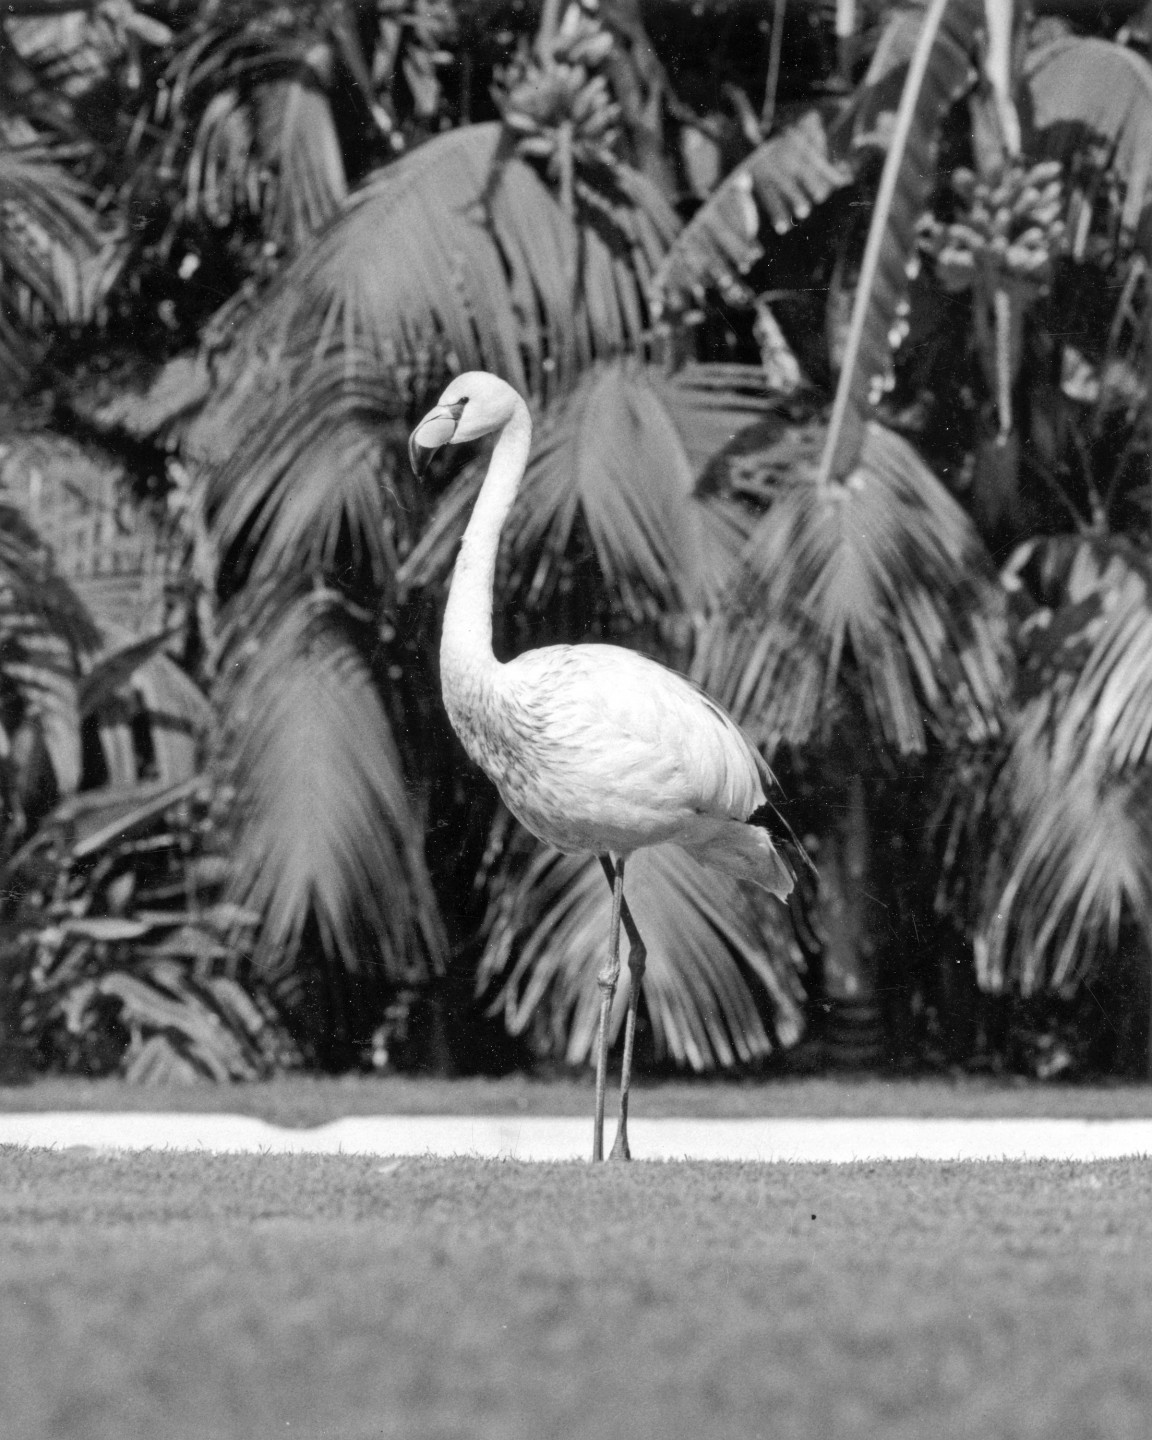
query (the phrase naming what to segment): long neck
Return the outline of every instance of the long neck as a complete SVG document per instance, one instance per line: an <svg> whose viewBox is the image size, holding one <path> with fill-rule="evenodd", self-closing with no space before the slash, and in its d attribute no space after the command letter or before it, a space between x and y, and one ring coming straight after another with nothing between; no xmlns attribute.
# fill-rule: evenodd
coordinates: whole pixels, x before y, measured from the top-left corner
<svg viewBox="0 0 1152 1440"><path fill-rule="evenodd" d="M501 532L526 467L531 441L531 419L526 405L518 396L514 411L499 433L484 481L463 538L449 592L441 643L441 674L444 687L472 687L466 682L478 680L497 666L492 647L492 616L494 579Z"/></svg>

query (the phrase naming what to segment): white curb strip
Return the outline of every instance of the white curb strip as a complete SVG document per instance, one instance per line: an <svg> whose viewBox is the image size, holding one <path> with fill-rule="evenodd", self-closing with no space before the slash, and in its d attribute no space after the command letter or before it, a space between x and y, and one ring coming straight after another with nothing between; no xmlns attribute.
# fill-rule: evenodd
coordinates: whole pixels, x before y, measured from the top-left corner
<svg viewBox="0 0 1152 1440"><path fill-rule="evenodd" d="M283 1128L256 1118L229 1114L44 1112L0 1114L0 1145L89 1148L100 1151L163 1149L217 1153L335 1153L389 1156L473 1156L539 1161L587 1159L591 1144L591 1118L570 1117L367 1116L345 1118L310 1129ZM1152 1120L851 1118L689 1119L636 1117L630 1120L631 1149L635 1158L838 1163L865 1160L1095 1160L1152 1154ZM609 1119L607 1133L610 1141L615 1121Z"/></svg>

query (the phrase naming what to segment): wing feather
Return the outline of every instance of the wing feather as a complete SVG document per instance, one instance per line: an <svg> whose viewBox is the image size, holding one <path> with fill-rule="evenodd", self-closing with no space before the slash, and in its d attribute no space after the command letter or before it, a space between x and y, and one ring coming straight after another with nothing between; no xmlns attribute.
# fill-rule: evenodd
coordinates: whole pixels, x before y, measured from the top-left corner
<svg viewBox="0 0 1152 1440"><path fill-rule="evenodd" d="M623 788L636 783L660 795L668 806L718 818L746 820L764 804L773 781L770 770L746 736L722 708L688 679L645 656L612 645L553 646L527 652L505 666L505 676L525 710L534 712L556 742L578 748L583 764L604 783Z"/></svg>

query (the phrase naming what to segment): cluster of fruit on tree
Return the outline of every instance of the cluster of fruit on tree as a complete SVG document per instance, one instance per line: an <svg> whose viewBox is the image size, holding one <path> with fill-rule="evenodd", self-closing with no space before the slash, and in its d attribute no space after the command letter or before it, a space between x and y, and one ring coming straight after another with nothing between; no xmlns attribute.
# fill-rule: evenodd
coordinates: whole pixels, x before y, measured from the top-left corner
<svg viewBox="0 0 1152 1440"><path fill-rule="evenodd" d="M1043 288L1051 281L1053 261L1064 245L1066 233L1063 169L1059 161L1049 160L1032 166L1012 161L993 176L981 177L965 167L955 170L950 181L958 201L956 218L945 224L929 213L920 218L918 230L921 248L934 260L936 273L945 289L956 292L980 284L994 290L1010 279Z"/></svg>
<svg viewBox="0 0 1152 1440"><path fill-rule="evenodd" d="M606 77L597 71L613 49L613 37L600 20L596 0L576 0L568 6L546 54L525 48L503 74L499 100L505 123L516 136L516 150L524 157L544 161L554 170L564 161L560 151L567 149L575 162L611 164L618 135L619 108L613 100Z"/></svg>

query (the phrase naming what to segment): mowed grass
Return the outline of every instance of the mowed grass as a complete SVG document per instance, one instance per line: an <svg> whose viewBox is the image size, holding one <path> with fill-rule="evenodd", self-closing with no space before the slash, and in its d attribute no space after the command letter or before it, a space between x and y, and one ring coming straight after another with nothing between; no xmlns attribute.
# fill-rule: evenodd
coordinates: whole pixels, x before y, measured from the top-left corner
<svg viewBox="0 0 1152 1440"><path fill-rule="evenodd" d="M0 1429L7 1440L321 1437L325 1440L524 1440L655 1437L671 1440L872 1440L1148 1437L1152 1402L1152 1162L947 1165L767 1166L681 1163L602 1166L301 1156L203 1156L157 1152L114 1158L7 1149L0 1152Z"/></svg>
<svg viewBox="0 0 1152 1440"><path fill-rule="evenodd" d="M230 1112L256 1116L283 1126L314 1126L347 1115L383 1114L532 1115L591 1115L593 1100L592 1076L540 1080L522 1075L452 1080L396 1075L328 1078L285 1074L267 1082L227 1085L207 1083L150 1087L132 1086L119 1079L89 1080L49 1076L21 1086L0 1086L0 1112L44 1110ZM894 1079L855 1077L785 1078L762 1080L641 1081L634 1090L632 1114L651 1117L894 1116L1130 1118L1152 1116L1152 1087L1146 1084L1072 1085L971 1078Z"/></svg>

